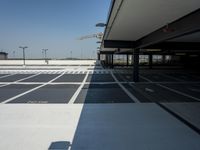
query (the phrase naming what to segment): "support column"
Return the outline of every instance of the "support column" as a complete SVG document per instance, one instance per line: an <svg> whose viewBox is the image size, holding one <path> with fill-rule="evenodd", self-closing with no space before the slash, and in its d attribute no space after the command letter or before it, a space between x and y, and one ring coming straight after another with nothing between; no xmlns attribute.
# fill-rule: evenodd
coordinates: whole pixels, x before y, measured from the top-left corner
<svg viewBox="0 0 200 150"><path fill-rule="evenodd" d="M162 55L162 64L165 64L166 60L165 57L166 59L165 55Z"/></svg>
<svg viewBox="0 0 200 150"><path fill-rule="evenodd" d="M134 82L138 82L139 80L139 49L134 49L133 52L134 61L133 59L134 62L133 67L133 80Z"/></svg>
<svg viewBox="0 0 200 150"><path fill-rule="evenodd" d="M127 68L129 65L129 55L127 53Z"/></svg>
<svg viewBox="0 0 200 150"><path fill-rule="evenodd" d="M149 69L152 69L152 65L153 59L152 54L149 54Z"/></svg>
<svg viewBox="0 0 200 150"><path fill-rule="evenodd" d="M114 68L113 61L113 54L111 54L111 68Z"/></svg>

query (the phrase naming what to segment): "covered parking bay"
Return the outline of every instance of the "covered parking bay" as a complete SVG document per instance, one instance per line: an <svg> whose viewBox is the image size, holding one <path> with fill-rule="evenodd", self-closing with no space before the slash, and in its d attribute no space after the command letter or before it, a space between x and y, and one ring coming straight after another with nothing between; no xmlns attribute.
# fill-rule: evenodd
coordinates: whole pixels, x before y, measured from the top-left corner
<svg viewBox="0 0 200 150"><path fill-rule="evenodd" d="M149 68L152 68L154 55L160 55L161 64L166 64L167 60L174 60L170 62L178 63L185 67L194 67L200 64L199 57L200 59L200 32L200 26L199 22L200 18L200 8L199 10L200 3L198 0L184 1L180 0L170 1L155 0L151 1L147 4L145 0L112 0L109 15L99 53L100 57L99 58L104 64L106 66L114 67L114 58L118 55L124 55L126 61L126 66L133 65L133 82L139 82L139 63L141 55L147 55Z"/></svg>

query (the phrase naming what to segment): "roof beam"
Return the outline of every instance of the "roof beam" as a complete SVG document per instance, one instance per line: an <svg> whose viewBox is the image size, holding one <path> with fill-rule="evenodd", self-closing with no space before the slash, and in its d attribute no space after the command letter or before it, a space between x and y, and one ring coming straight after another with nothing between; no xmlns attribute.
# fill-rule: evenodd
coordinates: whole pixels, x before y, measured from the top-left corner
<svg viewBox="0 0 200 150"><path fill-rule="evenodd" d="M125 41L111 40L104 40L103 45L104 43L104 48L134 48L136 43L134 42L136 41Z"/></svg>
<svg viewBox="0 0 200 150"><path fill-rule="evenodd" d="M155 44L172 39L193 33L200 31L200 22L199 24L200 16L200 9L197 10L173 22L155 31L140 39L137 42L136 48L144 48L151 45Z"/></svg>
<svg viewBox="0 0 200 150"><path fill-rule="evenodd" d="M146 49L167 49L182 50L200 50L200 43L198 42L164 42L156 44L146 47Z"/></svg>

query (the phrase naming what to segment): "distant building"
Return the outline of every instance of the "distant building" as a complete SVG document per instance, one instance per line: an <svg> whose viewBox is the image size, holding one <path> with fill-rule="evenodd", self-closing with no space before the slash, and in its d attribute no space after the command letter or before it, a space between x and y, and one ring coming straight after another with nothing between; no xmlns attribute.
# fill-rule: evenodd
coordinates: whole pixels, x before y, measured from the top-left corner
<svg viewBox="0 0 200 150"><path fill-rule="evenodd" d="M8 59L8 53L4 52L0 52L0 60L4 60Z"/></svg>

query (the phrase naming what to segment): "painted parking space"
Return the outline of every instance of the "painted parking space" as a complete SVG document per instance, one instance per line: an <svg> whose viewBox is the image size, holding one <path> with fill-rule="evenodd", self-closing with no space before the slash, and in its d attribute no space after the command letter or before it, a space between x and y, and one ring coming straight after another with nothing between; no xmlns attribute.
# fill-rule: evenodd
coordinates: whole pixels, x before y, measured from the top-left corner
<svg viewBox="0 0 200 150"><path fill-rule="evenodd" d="M47 82L58 76L60 74L42 74L38 75L34 77L21 81L23 82Z"/></svg>
<svg viewBox="0 0 200 150"><path fill-rule="evenodd" d="M97 84L93 84L89 85L84 85L83 89L80 92L75 102L76 103L133 103L132 99L116 84L107 84L101 85Z"/></svg>
<svg viewBox="0 0 200 150"><path fill-rule="evenodd" d="M155 73L141 73L141 77L144 77L145 80L145 78L150 80L154 82L179 82L180 81L177 77L177 80L175 77L171 77L165 74Z"/></svg>
<svg viewBox="0 0 200 150"><path fill-rule="evenodd" d="M183 73L178 73L174 72L172 73L167 73L167 75L171 76L180 80L185 81L189 81L193 82L200 81L200 78L193 76L188 73L189 74Z"/></svg>
<svg viewBox="0 0 200 150"><path fill-rule="evenodd" d="M114 82L114 81L113 77L109 74L89 74L87 80L85 81L90 82Z"/></svg>
<svg viewBox="0 0 200 150"><path fill-rule="evenodd" d="M0 74L0 78L4 76L9 75L7 74Z"/></svg>
<svg viewBox="0 0 200 150"><path fill-rule="evenodd" d="M13 82L24 78L34 75L32 74L14 74L16 75L12 75L4 78L0 78L0 82Z"/></svg>
<svg viewBox="0 0 200 150"><path fill-rule="evenodd" d="M60 84L62 85L47 85L32 92L22 96L8 103L31 103L29 104L38 103L40 104L45 103L68 103L71 98L79 86L80 85L64 85Z"/></svg>
<svg viewBox="0 0 200 150"><path fill-rule="evenodd" d="M188 97L185 96L169 90L165 90L167 89L161 87L156 84L152 83L145 84L141 83L135 83L137 84L132 84L128 85L127 83L126 87L127 87L131 85L132 86L128 88L130 92L131 92L142 102L171 102L169 103L176 102L198 102L195 99Z"/></svg>
<svg viewBox="0 0 200 150"><path fill-rule="evenodd" d="M181 84L172 83L168 84L161 84L172 89L178 90L179 91L190 95L196 97L200 99L200 84L191 84L193 83L189 84Z"/></svg>
<svg viewBox="0 0 200 150"><path fill-rule="evenodd" d="M65 74L59 78L53 82L82 82L85 76L85 74Z"/></svg>
<svg viewBox="0 0 200 150"><path fill-rule="evenodd" d="M2 102L17 95L22 93L39 85L26 85L12 84L13 85L9 85L4 87L0 87L0 102Z"/></svg>

